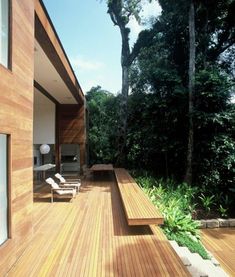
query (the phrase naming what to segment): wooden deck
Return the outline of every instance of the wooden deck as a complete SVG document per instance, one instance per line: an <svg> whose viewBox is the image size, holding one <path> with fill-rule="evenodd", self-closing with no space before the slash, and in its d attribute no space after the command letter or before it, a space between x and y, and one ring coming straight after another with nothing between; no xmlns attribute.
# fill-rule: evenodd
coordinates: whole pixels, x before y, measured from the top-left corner
<svg viewBox="0 0 235 277"><path fill-rule="evenodd" d="M115 168L115 174L118 186L122 200L127 220L129 225L142 225L159 224L163 224L164 219L162 214L156 208L144 193L134 180L125 169L121 168Z"/></svg>
<svg viewBox="0 0 235 277"><path fill-rule="evenodd" d="M90 169L92 171L96 171L94 172L101 171L113 171L114 169L112 164L97 164L93 165Z"/></svg>
<svg viewBox="0 0 235 277"><path fill-rule="evenodd" d="M229 275L230 276L235 276L235 228L218 228L216 229L208 229L202 230L201 235L202 233L202 239L203 243L205 246L214 256L220 263L223 268Z"/></svg>
<svg viewBox="0 0 235 277"><path fill-rule="evenodd" d="M103 276L177 276L190 276L182 263L158 227L152 226L128 226L115 180L113 174L108 174L105 180L94 180L83 183L80 193L72 203L60 201L50 204L49 199L50 195L42 192L35 193L34 214L33 213L34 227L34 238L23 254L9 272L7 276L80 276L92 276L96 277Z"/></svg>

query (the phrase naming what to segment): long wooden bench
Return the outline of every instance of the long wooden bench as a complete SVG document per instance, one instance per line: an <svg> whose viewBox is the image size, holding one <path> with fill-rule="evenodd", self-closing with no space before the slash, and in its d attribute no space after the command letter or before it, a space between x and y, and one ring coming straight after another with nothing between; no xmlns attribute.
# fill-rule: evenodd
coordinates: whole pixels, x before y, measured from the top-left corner
<svg viewBox="0 0 235 277"><path fill-rule="evenodd" d="M157 225L163 224L164 219L162 215L152 203L142 190L126 170L122 168L117 168L114 170L118 186L122 200L126 216L128 225L146 225L159 224Z"/></svg>

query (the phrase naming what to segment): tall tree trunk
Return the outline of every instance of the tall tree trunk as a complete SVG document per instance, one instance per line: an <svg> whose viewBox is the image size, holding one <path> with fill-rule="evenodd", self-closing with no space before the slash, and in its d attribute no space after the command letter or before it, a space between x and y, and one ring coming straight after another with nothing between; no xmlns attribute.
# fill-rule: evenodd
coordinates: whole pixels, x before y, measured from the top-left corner
<svg viewBox="0 0 235 277"><path fill-rule="evenodd" d="M131 0L119 1L121 0L106 0L108 7L108 12L112 21L115 25L119 27L121 35L122 41L121 59L122 73L122 90L120 112L120 130L118 138L118 148L117 163L121 164L125 163L127 151L126 150L127 127L128 111L128 104L129 82L129 73L130 67L134 60L140 52L141 48L149 44L149 41L153 38L154 34L152 33L147 36L144 44L136 43L131 52L129 41L129 36L130 30L127 26L131 17L139 18L137 15L141 8L141 1Z"/></svg>
<svg viewBox="0 0 235 277"><path fill-rule="evenodd" d="M129 78L130 60L130 56L129 35L129 29L121 25L120 29L122 40L121 62L122 70L122 88L121 92L122 94L121 98L120 115L120 129L118 145L118 153L117 164L122 165L126 164L125 163L126 157L126 147L127 129L128 107L129 84Z"/></svg>
<svg viewBox="0 0 235 277"><path fill-rule="evenodd" d="M192 183L192 172L193 150L193 138L194 134L193 125L193 97L195 89L195 56L196 52L195 39L195 11L194 4L193 0L190 1L189 18L189 67L188 74L189 80L188 84L189 96L189 128L188 141L187 160L186 173L185 177L185 181L190 184Z"/></svg>
<svg viewBox="0 0 235 277"><path fill-rule="evenodd" d="M128 106L129 83L129 66L122 65L122 94L121 98L120 115L120 129L118 145L118 153L117 164L122 165L125 163L126 157L126 148L127 128Z"/></svg>

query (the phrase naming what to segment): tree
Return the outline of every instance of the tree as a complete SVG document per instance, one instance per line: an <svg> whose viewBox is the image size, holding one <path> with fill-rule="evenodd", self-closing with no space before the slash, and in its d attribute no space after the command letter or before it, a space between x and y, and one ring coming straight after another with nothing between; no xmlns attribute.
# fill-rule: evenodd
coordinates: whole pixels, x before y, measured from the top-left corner
<svg viewBox="0 0 235 277"><path fill-rule="evenodd" d="M134 61L143 45L147 45L151 39L152 33L147 31L140 33L141 40L140 44L137 40L131 52L129 41L129 36L130 30L127 26L132 16L139 22L140 21L139 14L141 7L141 0L107 0L108 12L112 21L114 25L119 27L121 35L122 43L121 57L122 77L122 90L121 88L122 98L120 110L120 119L121 121L119 133L118 149L118 159L117 163L123 163L126 157L125 148L126 144L127 124L128 107L127 107L129 91L129 75L130 67L133 62Z"/></svg>
<svg viewBox="0 0 235 277"><path fill-rule="evenodd" d="M131 83L133 95L137 100L131 102L133 107L130 111L130 126L128 132L128 148L133 154L129 163L136 167L154 170L159 176L173 176L182 181L186 174L189 119L189 50L190 46L189 39L189 3L184 0L159 0L162 7L162 14L151 27L156 34L151 45L143 48L131 68ZM230 16L234 1L228 0L222 2L209 0L205 1L194 0L195 10L195 29L196 34L195 41L197 48L195 59L196 67L195 77L196 81L193 100L193 146L194 146L192 167L193 173L193 183L214 188L222 186L227 189L234 179L235 173L232 169L235 159L233 150L235 146L234 141L234 133L231 129L232 119L235 115L229 104L230 95L234 88L231 80L234 80L232 66L235 56L234 43L218 56L211 55L218 49L222 51L229 45L232 40L234 27ZM223 40L223 47L220 47L222 41L219 35L227 30L229 34L228 40ZM165 163L166 169L162 168ZM139 94L143 94L142 98Z"/></svg>
<svg viewBox="0 0 235 277"><path fill-rule="evenodd" d="M154 23L151 30L154 34L150 45L143 47L137 57L132 63L130 70L130 84L132 93L128 96L128 125L126 137L127 161L128 169L136 169L152 171L156 175L162 178L174 178L181 182L185 179L187 160L189 117L189 87L192 86L193 107L193 143L192 184L201 188L207 195L213 193L218 199L218 203L224 207L234 207L234 197L230 192L235 190L235 106L230 101L231 94L234 90L234 77L231 73L231 63L235 59L234 44L217 57L213 55L219 47L219 34L224 32L232 0L217 1L219 10L212 0L203 1L194 0L196 37L189 43L189 1L183 0L159 0L163 9L162 14ZM117 147L116 132L119 128L120 95L116 96L111 95L98 87L87 94L87 100L90 112L90 139L92 162L112 162L116 160ZM222 50L229 44L230 38L224 40ZM195 43L198 48L190 50L190 45L195 47ZM232 36L232 28L230 23L229 32ZM139 38L137 43L145 44ZM194 66L197 69L194 76ZM193 78L190 83L189 78Z"/></svg>
<svg viewBox="0 0 235 277"><path fill-rule="evenodd" d="M86 93L86 97L89 114L89 144L90 148L89 159L91 164L98 163L113 163L115 158L116 150L116 143L115 138L117 126L117 98L111 93L103 89L99 86L91 88L92 89Z"/></svg>
<svg viewBox="0 0 235 277"><path fill-rule="evenodd" d="M189 102L189 108L188 112L189 122L188 145L187 156L187 161L186 170L185 181L190 184L192 183L192 171L193 149L193 132L194 134L193 125L193 98L195 87L195 60L196 56L195 33L195 14L194 1L192 0L190 1L189 14L189 67L188 74L189 82L188 80Z"/></svg>

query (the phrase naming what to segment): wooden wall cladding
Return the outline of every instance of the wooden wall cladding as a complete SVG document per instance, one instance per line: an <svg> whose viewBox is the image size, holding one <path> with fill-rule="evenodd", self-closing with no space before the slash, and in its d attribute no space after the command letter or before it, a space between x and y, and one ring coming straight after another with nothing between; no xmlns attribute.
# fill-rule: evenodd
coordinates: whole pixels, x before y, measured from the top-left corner
<svg viewBox="0 0 235 277"><path fill-rule="evenodd" d="M32 216L31 214L33 202L32 165L32 149L33 111L33 97L34 43L34 0L12 0L12 5L11 28L12 32L11 59L12 63L11 70L9 70L0 65L0 133L10 134L10 147L9 178L10 200L10 238L7 242L0 246L0 276L4 276L28 243L31 237L32 231Z"/></svg>
<svg viewBox="0 0 235 277"><path fill-rule="evenodd" d="M58 119L59 137L59 143L62 144L84 144L86 140L85 125L85 110L83 105L59 105L58 108L58 116L57 121Z"/></svg>

